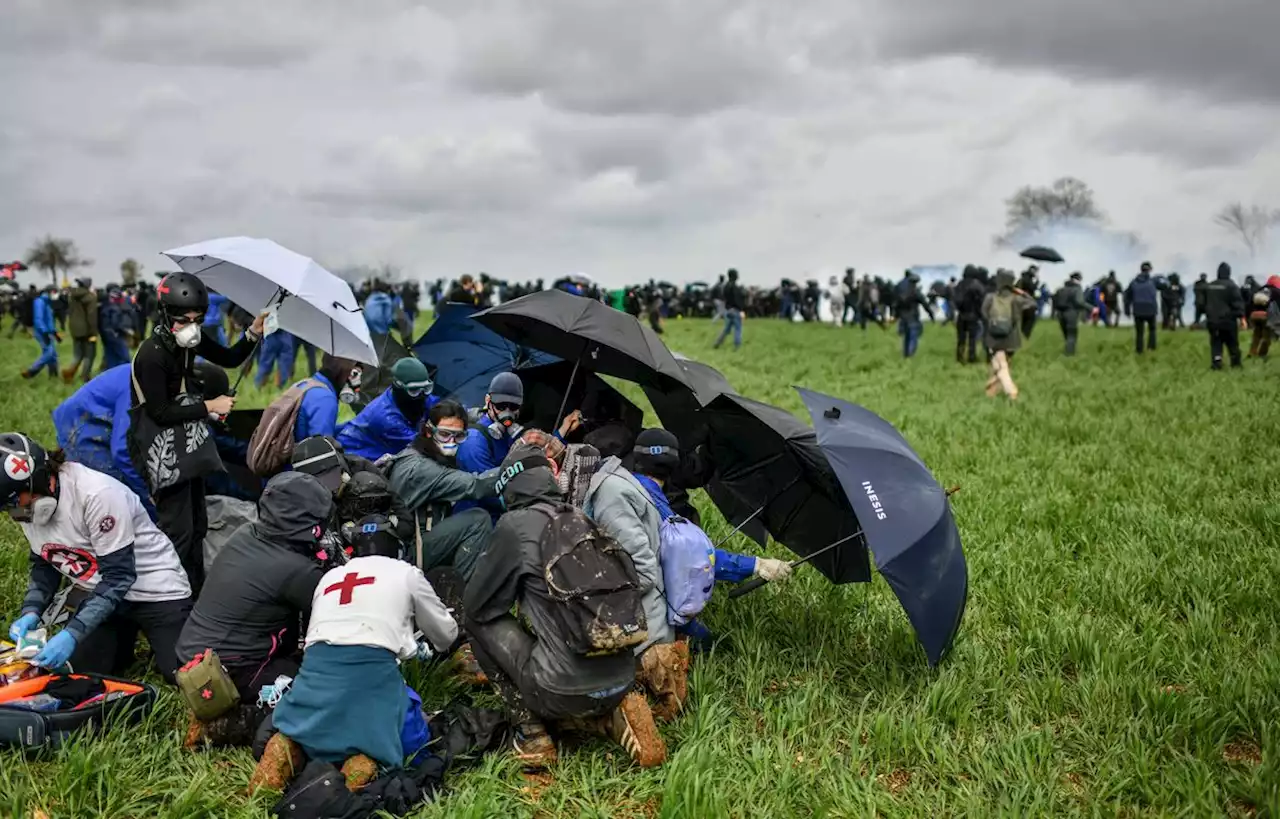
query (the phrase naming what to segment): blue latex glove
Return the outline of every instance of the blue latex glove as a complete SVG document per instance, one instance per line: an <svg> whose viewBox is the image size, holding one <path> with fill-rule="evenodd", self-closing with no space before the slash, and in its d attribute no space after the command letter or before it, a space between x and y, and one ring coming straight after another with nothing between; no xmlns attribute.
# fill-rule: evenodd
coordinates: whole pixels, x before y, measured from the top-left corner
<svg viewBox="0 0 1280 819"><path fill-rule="evenodd" d="M11 624L8 631L9 638L16 644L25 636L27 632L39 622L39 615L34 612L23 615Z"/></svg>
<svg viewBox="0 0 1280 819"><path fill-rule="evenodd" d="M58 669L65 665L70 658L76 646L76 640L68 631L63 630L49 640L43 649L30 661L34 665L51 669Z"/></svg>

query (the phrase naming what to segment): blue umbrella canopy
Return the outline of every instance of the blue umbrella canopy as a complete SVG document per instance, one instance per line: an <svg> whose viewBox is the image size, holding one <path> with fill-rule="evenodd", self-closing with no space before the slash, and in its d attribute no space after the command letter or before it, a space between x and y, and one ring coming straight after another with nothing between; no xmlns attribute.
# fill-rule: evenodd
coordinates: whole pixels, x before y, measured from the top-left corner
<svg viewBox="0 0 1280 819"><path fill-rule="evenodd" d="M960 539L945 492L917 454L891 424L865 408L837 398L804 389L798 390L812 420L818 443L853 508L878 569L902 604L931 665L936 665L950 647L959 628L967 598L967 570Z"/></svg>
<svg viewBox="0 0 1280 819"><path fill-rule="evenodd" d="M413 346L413 353L435 370L436 394L454 397L466 406L477 406L482 402L490 379L496 374L558 361L555 356L524 347L497 334L472 318L477 310L469 305L446 304L438 312L433 323Z"/></svg>

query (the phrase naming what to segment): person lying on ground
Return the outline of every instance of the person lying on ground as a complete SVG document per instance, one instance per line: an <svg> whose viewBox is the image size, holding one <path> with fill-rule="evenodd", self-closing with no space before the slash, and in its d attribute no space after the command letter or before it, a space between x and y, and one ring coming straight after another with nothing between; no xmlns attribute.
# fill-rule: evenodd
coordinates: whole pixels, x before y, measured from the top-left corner
<svg viewBox="0 0 1280 819"><path fill-rule="evenodd" d="M426 414L440 400L431 393L434 385L425 364L413 357L406 357L396 362L391 371L393 380L390 388L374 399L351 421L346 424L336 437L348 453L376 461L384 456L400 452L412 442Z"/></svg>
<svg viewBox="0 0 1280 819"><path fill-rule="evenodd" d="M576 531L591 531L591 523L567 507L556 483L553 466L539 447L519 443L507 455L500 491L508 511L499 519L488 550L479 562L464 594L465 625L479 665L503 698L515 729L514 748L520 760L530 767L544 767L556 761L556 747L545 726L551 721L568 720L576 727L608 733L642 766L658 765L667 755L644 696L631 690L637 673L631 644L643 638L643 630L608 629L608 633L628 636L607 650L584 651L591 635L584 634L576 611L552 594L548 586L548 556L543 541L567 530L557 524L568 514ZM624 565L625 556L593 550L579 558L607 568L608 581L618 580L613 569L635 572ZM632 596L628 610L617 610L630 621L643 620L643 611ZM553 554L573 544L547 543ZM518 605L520 620L511 612Z"/></svg>
<svg viewBox="0 0 1280 819"><path fill-rule="evenodd" d="M484 509L474 508L453 512L454 505L463 501L476 501L496 498L497 469L478 475L457 468L457 455L460 445L476 432L468 430L465 409L455 401L445 400L433 407L427 422L409 446L392 458L385 468L391 488L410 511L415 529L410 544L411 558L424 572L445 564L453 565L464 579L470 577L475 565L487 546L492 526L491 518Z"/></svg>
<svg viewBox="0 0 1280 819"><path fill-rule="evenodd" d="M299 619L310 612L313 594L323 574L317 554L334 507L332 495L315 477L295 470L277 475L268 482L259 501L257 522L240 527L218 554L208 574L208 582L177 642L176 661L184 665L198 654L212 648L241 695L242 707L253 708L261 687L273 683L278 676L295 677L301 660L297 655ZM216 720L202 726L193 724L188 736L188 746L204 739L220 745L249 744L257 722L234 713L223 720Z"/></svg>
<svg viewBox="0 0 1280 819"><path fill-rule="evenodd" d="M48 453L36 442L22 433L0 434L0 506L22 529L30 545L30 577L19 615L7 633L15 643L36 625L64 577L89 594L62 631L53 636L33 660L34 664L56 670L70 661L76 671L116 675L123 674L133 662L137 633L144 633L155 655L157 669L171 683L177 666L174 648L192 605L190 585L172 543L152 521L135 493L112 477L64 459L60 451Z"/></svg>
<svg viewBox="0 0 1280 819"><path fill-rule="evenodd" d="M414 704L400 671L400 662L425 654L415 635L415 627L435 653L447 652L457 637L458 626L419 568L402 559L404 548L388 518L377 514L357 521L351 561L326 573L315 589L301 668L273 712L273 735L248 786L251 794L260 787L282 790L308 759L340 764L350 790L357 790L369 782L380 768L398 768L429 739L421 711ZM419 747L407 748L401 737L410 733L419 738ZM415 732L404 731L407 716L421 725Z"/></svg>

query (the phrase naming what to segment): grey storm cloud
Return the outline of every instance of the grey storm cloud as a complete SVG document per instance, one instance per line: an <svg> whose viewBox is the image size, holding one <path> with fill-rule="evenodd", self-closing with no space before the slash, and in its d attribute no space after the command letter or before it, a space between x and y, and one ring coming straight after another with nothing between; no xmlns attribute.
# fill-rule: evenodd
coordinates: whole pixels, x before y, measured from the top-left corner
<svg viewBox="0 0 1280 819"><path fill-rule="evenodd" d="M965 0L877 0L879 52L886 57L909 58L940 54L964 54L999 64L1050 69L1085 78L1129 79L1180 88L1196 88L1218 99L1280 98L1280 50L1275 47L1280 25L1280 3L1275 0L1089 0Z"/></svg>
<svg viewBox="0 0 1280 819"><path fill-rule="evenodd" d="M1220 242L1210 213L1228 199L1267 201L1280 182L1276 58L1267 39L1280 2L1139 0L1129 3L969 0L815 0L797 5L765 0L480 0L269 0L7 0L0 15L0 87L8 113L0 128L0 255L18 253L44 232L73 236L91 258L152 258L162 248L227 234L266 235L333 264L410 260L428 274L511 266L545 275L581 268L612 282L657 271L700 278L732 258L752 282L828 265L897 268L920 259L984 258L1003 219L1002 200L1018 187L1072 173L1091 183L1120 229L1141 231L1154 245Z"/></svg>

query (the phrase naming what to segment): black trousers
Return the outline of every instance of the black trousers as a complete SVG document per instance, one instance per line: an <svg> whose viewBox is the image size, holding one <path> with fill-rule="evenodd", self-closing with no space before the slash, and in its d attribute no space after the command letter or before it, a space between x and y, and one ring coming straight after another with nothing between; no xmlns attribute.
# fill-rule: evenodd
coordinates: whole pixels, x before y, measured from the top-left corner
<svg viewBox="0 0 1280 819"><path fill-rule="evenodd" d="M1156 323L1156 316L1135 316L1134 320L1135 332L1135 351L1140 354L1144 351L1144 326L1146 329L1147 347L1154 351L1157 346Z"/></svg>
<svg viewBox="0 0 1280 819"><path fill-rule="evenodd" d="M975 318L958 317L956 321L957 342L956 359L959 362L975 363L977 359L976 354L976 349L981 332L981 322ZM967 360L965 356L965 349L967 345Z"/></svg>
<svg viewBox="0 0 1280 819"><path fill-rule="evenodd" d="M1021 331L1024 338L1029 339L1033 333L1034 327L1038 318L1038 310L1028 310L1023 313L1021 319Z"/></svg>
<svg viewBox="0 0 1280 819"><path fill-rule="evenodd" d="M515 617L505 616L492 622L481 624L468 620L467 630L476 660L501 695L513 723L597 716L611 713L624 697L629 686L608 697L598 698L585 695L562 695L547 690L538 685L531 671L530 659L537 639L525 631Z"/></svg>
<svg viewBox="0 0 1280 819"><path fill-rule="evenodd" d="M132 665L138 633L145 635L154 654L155 665L167 682L173 683L178 665L176 645L193 605L191 597L180 600L147 603L122 601L113 614L78 644L70 660L73 669L79 671L120 676Z"/></svg>
<svg viewBox="0 0 1280 819"><path fill-rule="evenodd" d="M300 655L286 655L272 658L257 666L236 666L227 668L228 674L240 693L242 702L251 705L257 702L261 687L272 684L278 676L296 677L299 671L302 659Z"/></svg>
<svg viewBox="0 0 1280 819"><path fill-rule="evenodd" d="M1238 325L1233 321L1229 323L1209 324L1208 329L1211 349L1212 365L1213 369L1221 369L1223 349L1225 345L1230 356L1231 367L1241 367L1241 356L1238 335Z"/></svg>
<svg viewBox="0 0 1280 819"><path fill-rule="evenodd" d="M1078 322L1067 320L1060 317L1059 321L1065 341L1065 356L1075 356L1078 333Z"/></svg>
<svg viewBox="0 0 1280 819"><path fill-rule="evenodd" d="M154 494L154 500L158 517L158 526L172 541L192 588L193 599L198 598L204 580L203 543L208 524L204 482L202 478L184 482Z"/></svg>

